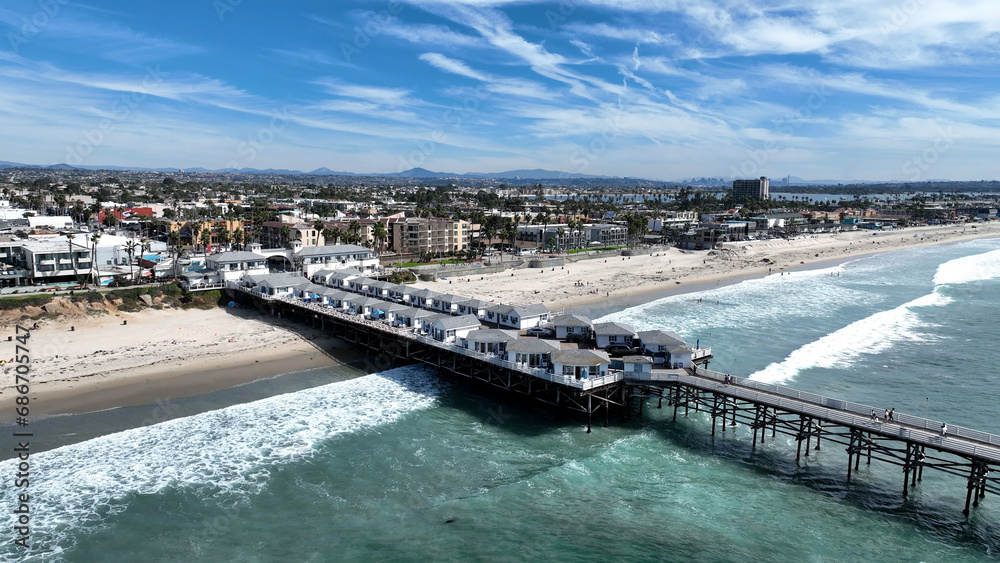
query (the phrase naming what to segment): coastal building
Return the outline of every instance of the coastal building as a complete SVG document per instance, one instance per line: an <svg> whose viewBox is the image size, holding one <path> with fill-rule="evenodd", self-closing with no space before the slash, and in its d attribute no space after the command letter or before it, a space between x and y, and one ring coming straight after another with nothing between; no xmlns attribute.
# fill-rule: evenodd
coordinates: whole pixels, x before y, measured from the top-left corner
<svg viewBox="0 0 1000 563"><path fill-rule="evenodd" d="M269 270L266 257L252 252L242 251L230 251L209 255L206 260L207 269L201 273L211 277L214 282L219 283L237 280L246 275L268 274Z"/></svg>
<svg viewBox="0 0 1000 563"><path fill-rule="evenodd" d="M464 315L462 316L443 316L435 320L430 326L430 336L436 340L444 342L454 343L458 340L463 339L472 331L479 328L481 326L478 318L471 315Z"/></svg>
<svg viewBox="0 0 1000 563"><path fill-rule="evenodd" d="M732 194L735 199L746 199L763 200L769 198L769 179L763 176L758 179L737 179L732 182Z"/></svg>
<svg viewBox="0 0 1000 563"><path fill-rule="evenodd" d="M346 290L350 288L351 281L362 276L362 272L353 268L349 268L337 271L322 270L316 274L322 276L325 280L325 285ZM328 274L322 272L332 272Z"/></svg>
<svg viewBox="0 0 1000 563"><path fill-rule="evenodd" d="M465 338L465 348L482 353L503 356L509 344L517 340L517 331L513 330L480 328L472 331L467 334Z"/></svg>
<svg viewBox="0 0 1000 563"><path fill-rule="evenodd" d="M486 311L492 304L486 301L478 299L468 299L467 301L458 303L458 314L470 314L475 315L481 319L485 318Z"/></svg>
<svg viewBox="0 0 1000 563"><path fill-rule="evenodd" d="M633 346L633 341L637 336L634 329L626 324L611 322L597 323L593 327L597 347L601 349L606 348L611 345L618 345Z"/></svg>
<svg viewBox="0 0 1000 563"><path fill-rule="evenodd" d="M549 317L549 310L543 304L519 305L513 305L495 304L486 309L484 320L502 326L521 330L537 326L543 321L547 321Z"/></svg>
<svg viewBox="0 0 1000 563"><path fill-rule="evenodd" d="M584 225L585 238L589 247L622 246L626 245L628 233L627 227L621 225L607 224Z"/></svg>
<svg viewBox="0 0 1000 563"><path fill-rule="evenodd" d="M469 298L450 294L442 294L435 299L433 304L434 308L443 312L451 314L458 314L460 305L469 301Z"/></svg>
<svg viewBox="0 0 1000 563"><path fill-rule="evenodd" d="M405 217L387 219L388 234L390 243L389 248L394 252L405 255L427 253L439 253L443 254L463 251L470 247L473 229L473 225L467 221L442 218Z"/></svg>
<svg viewBox="0 0 1000 563"><path fill-rule="evenodd" d="M653 362L651 358L639 355L640 356L624 356L622 359L625 377L642 378L648 378L652 371Z"/></svg>
<svg viewBox="0 0 1000 563"><path fill-rule="evenodd" d="M610 364L610 359L605 351L573 349L553 351L550 355L552 363L553 373L571 377L575 379L589 379L607 375Z"/></svg>
<svg viewBox="0 0 1000 563"><path fill-rule="evenodd" d="M297 251L292 253L291 260L293 264L300 265L304 273L309 276L321 270L342 269L354 269L364 272L376 272L379 267L379 260L375 253L369 249L355 245L329 245L325 246L300 247Z"/></svg>
<svg viewBox="0 0 1000 563"><path fill-rule="evenodd" d="M29 283L50 282L77 282L81 277L90 278L92 268L91 251L85 246L64 240L22 240L0 242L0 262L7 266L6 270L19 273L10 279L20 279Z"/></svg>
<svg viewBox="0 0 1000 563"><path fill-rule="evenodd" d="M552 354L560 350L560 344L555 341L537 338L521 338L507 344L505 358L508 361L520 364L530 368L547 369L552 366Z"/></svg>
<svg viewBox="0 0 1000 563"><path fill-rule="evenodd" d="M592 338L593 326L592 320L582 315L568 314L564 314L552 318L551 322L555 330L556 338L564 340L571 340L582 341Z"/></svg>
<svg viewBox="0 0 1000 563"><path fill-rule="evenodd" d="M636 336L643 353L653 358L654 362L658 364L663 363L669 367L678 368L690 367L694 361L711 355L711 349L698 346L693 350L678 334L668 331L660 330L641 331Z"/></svg>

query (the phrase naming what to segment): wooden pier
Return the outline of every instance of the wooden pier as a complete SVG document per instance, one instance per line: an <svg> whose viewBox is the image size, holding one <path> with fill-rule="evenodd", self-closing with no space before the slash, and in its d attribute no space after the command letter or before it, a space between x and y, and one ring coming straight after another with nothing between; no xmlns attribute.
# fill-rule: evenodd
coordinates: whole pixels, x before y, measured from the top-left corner
<svg viewBox="0 0 1000 563"><path fill-rule="evenodd" d="M625 416L634 411L637 402L640 417L646 400L657 399L659 409L665 400L673 410L673 421L682 410L685 417L692 411L707 413L712 420L712 436L742 423L752 430L752 449L781 434L796 439L796 462L825 446L843 447L847 454L846 474L849 483L863 460L869 466L873 460L902 467L902 496L922 481L925 468L966 478L965 515L989 493L1000 494L1000 476L991 476L990 467L1000 465L1000 436L950 425L946 436L940 433L941 423L897 412L893 421L871 418L872 407L784 387L731 376L702 367L682 369L654 369L650 372L613 371L601 378L579 379L549 372L443 342L400 328L288 297L273 297L244 287L231 292L236 301L253 302L273 315L298 319L367 350L379 371L403 363L419 362L443 376L456 377L587 416L587 432L591 431L593 417L603 415L607 427L613 409Z"/></svg>
<svg viewBox="0 0 1000 563"><path fill-rule="evenodd" d="M947 435L942 435L940 422L895 412L893 421L884 420L883 411L876 411L877 419L871 416L873 407L779 386L733 377L726 383L726 374L698 368L696 373L689 370L658 370L645 374L628 374L626 381L626 403L639 402L640 416L643 402L653 397L673 408L673 421L682 410L684 417L691 411L708 413L712 421L711 436L740 424L748 426L753 434L751 449L780 434L796 439L796 461L825 446L843 447L847 454L846 476L849 483L863 460L867 466L874 460L902 467L902 493L904 497L922 480L924 468L966 478L966 499L963 513L969 515L970 506L977 506L987 492L1000 493L1000 476L991 476L989 467L1000 465L1000 436L956 426L948 426Z"/></svg>
<svg viewBox="0 0 1000 563"><path fill-rule="evenodd" d="M419 362L443 375L453 376L495 388L551 406L587 415L587 433L591 431L593 417L603 415L605 427L609 424L611 410L623 408L625 399L624 374L616 373L602 377L579 379L508 361L493 355L477 352L414 333L412 329L398 328L292 298L277 298L243 288L233 292L234 298L242 301L257 300L273 315L297 319L306 322L350 343L363 347L372 355L375 368L381 370L405 363Z"/></svg>

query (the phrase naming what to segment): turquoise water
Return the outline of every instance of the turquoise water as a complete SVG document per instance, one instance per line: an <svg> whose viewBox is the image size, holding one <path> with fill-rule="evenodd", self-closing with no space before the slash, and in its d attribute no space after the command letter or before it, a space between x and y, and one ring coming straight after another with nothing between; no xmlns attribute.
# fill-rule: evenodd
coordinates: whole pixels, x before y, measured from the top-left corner
<svg viewBox="0 0 1000 563"><path fill-rule="evenodd" d="M271 396L259 398L247 387L211 398L182 402L167 422L111 432L115 425L132 426L150 412L126 410L49 420L40 428L51 435L77 434L32 457L33 559L70 561L479 560L857 561L863 559L929 561L988 561L1000 551L1000 499L989 497L966 519L961 513L965 493L963 480L931 471L904 502L899 468L876 464L862 469L848 486L843 448L827 448L796 465L794 442L780 438L752 451L745 428L711 439L709 419L697 414L672 424L669 410L648 405L643 417L586 433L583 421L495 399L460 385L442 383L416 366L346 380L336 371L308 374L315 387L301 389L294 375L263 383ZM829 268L752 280L695 294L678 295L609 315L641 329L666 327L714 348L713 368L1000 434L995 406L1000 274L1000 240L903 251L861 259ZM19 560L24 554L5 540L0 558ZM13 475L12 461L0 462L0 475ZM5 488L3 511L14 510Z"/></svg>

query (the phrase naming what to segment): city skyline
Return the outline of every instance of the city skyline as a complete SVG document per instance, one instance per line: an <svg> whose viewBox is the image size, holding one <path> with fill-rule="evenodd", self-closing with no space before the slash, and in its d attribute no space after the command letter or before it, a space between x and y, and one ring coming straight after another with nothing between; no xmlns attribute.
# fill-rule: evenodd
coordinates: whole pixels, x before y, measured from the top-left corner
<svg viewBox="0 0 1000 563"><path fill-rule="evenodd" d="M1000 22L1000 7L981 1L930 5L918 0L885 5L874 2L816 2L804 7L673 1L651 6L639 1L591 2L351 2L334 7L310 0L272 7L220 0L143 7L112 1L82 4L53 0L0 9L4 43L0 48L0 106L5 134L0 144L0 159L36 164L107 165L142 167L277 168L355 172L397 172L416 167L460 173L542 168L573 173L669 180L697 176L902 180L977 180L997 177L990 158L998 147L998 99L981 77L990 75Z"/></svg>

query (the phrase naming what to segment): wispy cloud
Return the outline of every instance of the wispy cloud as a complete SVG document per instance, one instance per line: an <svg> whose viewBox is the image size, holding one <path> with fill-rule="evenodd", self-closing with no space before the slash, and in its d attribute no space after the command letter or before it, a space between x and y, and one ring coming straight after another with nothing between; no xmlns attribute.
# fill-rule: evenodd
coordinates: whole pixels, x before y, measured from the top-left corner
<svg viewBox="0 0 1000 563"><path fill-rule="evenodd" d="M446 56L439 53L422 53L418 58L423 61L440 70L484 82L490 82L491 80L487 74L474 70L463 62Z"/></svg>

